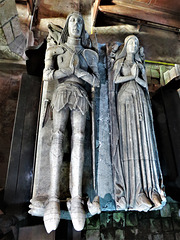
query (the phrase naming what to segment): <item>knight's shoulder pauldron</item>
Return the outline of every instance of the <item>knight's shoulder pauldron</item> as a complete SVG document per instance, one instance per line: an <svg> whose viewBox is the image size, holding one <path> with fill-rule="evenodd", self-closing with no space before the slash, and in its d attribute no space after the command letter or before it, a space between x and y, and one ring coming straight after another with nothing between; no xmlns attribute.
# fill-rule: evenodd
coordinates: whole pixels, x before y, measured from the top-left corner
<svg viewBox="0 0 180 240"><path fill-rule="evenodd" d="M47 49L46 52L46 59L49 59L55 56L64 54L67 50L62 46L60 45L55 45L57 46L52 46Z"/></svg>
<svg viewBox="0 0 180 240"><path fill-rule="evenodd" d="M85 58L86 61L89 66L96 65L98 63L99 59L98 55L94 50L88 49L84 49L82 53L84 58Z"/></svg>

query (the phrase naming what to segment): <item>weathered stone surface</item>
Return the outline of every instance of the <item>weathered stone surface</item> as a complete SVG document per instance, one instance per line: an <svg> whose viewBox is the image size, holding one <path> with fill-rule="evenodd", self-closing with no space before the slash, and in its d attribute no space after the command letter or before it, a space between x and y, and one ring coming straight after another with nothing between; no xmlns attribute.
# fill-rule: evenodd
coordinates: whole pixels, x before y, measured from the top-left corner
<svg viewBox="0 0 180 240"><path fill-rule="evenodd" d="M145 72L144 54L144 50L140 47L138 38L134 35L130 35L125 38L123 48L119 47L117 43L109 47L109 61L112 63L108 70L109 84L109 97L110 119L111 143L111 147L112 163L115 201L117 210L138 211L142 211L157 210L162 208L166 202L165 194L162 188L161 180L163 179L160 167L154 130L151 106ZM136 65L139 68L137 56L141 59L141 70L135 72L133 69ZM130 51L130 46L132 46L134 52ZM138 73L142 70L142 74ZM151 174L152 171L154 175Z"/></svg>
<svg viewBox="0 0 180 240"><path fill-rule="evenodd" d="M168 202L160 211L161 218L162 217L171 217L171 210L170 205Z"/></svg>
<svg viewBox="0 0 180 240"><path fill-rule="evenodd" d="M165 85L164 77L164 73L168 70L172 68L172 66L170 65L155 64L147 62L146 63L146 72L148 83L148 87L150 94L150 95L155 93L160 87Z"/></svg>
<svg viewBox="0 0 180 240"><path fill-rule="evenodd" d="M175 67L173 67L169 70L164 73L163 76L164 74L164 78L165 84L166 84L175 78L180 76L180 64L175 64Z"/></svg>
<svg viewBox="0 0 180 240"><path fill-rule="evenodd" d="M175 239L178 240L180 239L180 232L176 232L178 233L175 233ZM169 240L169 239L168 238L168 240ZM170 240L171 240L171 239L170 238Z"/></svg>
<svg viewBox="0 0 180 240"><path fill-rule="evenodd" d="M133 212L127 212L126 215L126 226L134 226L132 227L137 226L138 223L137 214Z"/></svg>
<svg viewBox="0 0 180 240"><path fill-rule="evenodd" d="M0 58L3 59L19 60L23 60L21 59L23 58L10 50L9 46L0 46Z"/></svg>
<svg viewBox="0 0 180 240"><path fill-rule="evenodd" d="M125 232L125 239L129 239L128 240L132 239L136 239L138 235L139 231L138 232L138 228L134 227L126 227Z"/></svg>
<svg viewBox="0 0 180 240"><path fill-rule="evenodd" d="M122 228L120 227L125 227L125 212L114 212L113 215L113 227Z"/></svg>
<svg viewBox="0 0 180 240"><path fill-rule="evenodd" d="M167 233L163 233L164 239L164 240L168 239L166 240L175 240L173 239L179 240L180 238L178 239L179 238L175 238L175 234L172 232L165 232Z"/></svg>
<svg viewBox="0 0 180 240"><path fill-rule="evenodd" d="M12 42L14 41L14 37L11 26L10 22L9 22L7 23L3 26L3 28L4 34L6 38L8 45Z"/></svg>
<svg viewBox="0 0 180 240"><path fill-rule="evenodd" d="M100 216L100 225L101 229L106 228L112 228L113 224L111 223L113 223L112 218L112 213L101 213Z"/></svg>
<svg viewBox="0 0 180 240"><path fill-rule="evenodd" d="M147 235L147 240L152 240L153 238L154 237L150 234Z"/></svg>
<svg viewBox="0 0 180 240"><path fill-rule="evenodd" d="M92 7L91 1L81 0L80 2L79 0L73 1L74 0L67 1L63 0L60 2L55 1L57 0L53 0L50 2L44 0L40 2L39 6L38 19L40 23L38 28L45 29L47 28L47 18L54 18L53 21L58 21L57 17L58 19L59 17L59 23L55 23L58 24L62 24L69 13L76 11L80 11L82 14L85 21L85 25L86 29L90 35L91 29L91 5ZM62 10L63 8L63 12Z"/></svg>
<svg viewBox="0 0 180 240"><path fill-rule="evenodd" d="M20 26L19 19L17 15L16 17L15 17L11 20L12 30L15 38L21 34L22 32Z"/></svg>
<svg viewBox="0 0 180 240"><path fill-rule="evenodd" d="M99 55L100 59L99 64L99 70L101 82L101 87L99 91L99 99L97 109L98 112L96 116L97 116L97 157L98 161L97 166L97 184L98 194L101 198L100 200L102 211L115 210L115 204L113 199L114 193L113 185L112 166L110 151L110 138L109 117L109 113L108 90L108 86L105 61L106 58L105 53L105 49L104 45L99 45Z"/></svg>
<svg viewBox="0 0 180 240"><path fill-rule="evenodd" d="M118 240L124 240L125 238L125 231L120 229L116 229L115 232L115 238L113 239Z"/></svg>
<svg viewBox="0 0 180 240"><path fill-rule="evenodd" d="M160 76L158 71L154 69L151 69L150 73L152 78L157 78L157 80Z"/></svg>
<svg viewBox="0 0 180 240"><path fill-rule="evenodd" d="M11 227L16 225L18 222L17 218L13 216L8 215L10 216L4 215L0 215L0 231L4 233L2 234L5 234L11 231L12 230Z"/></svg>
<svg viewBox="0 0 180 240"><path fill-rule="evenodd" d="M172 231L173 230L173 226L171 218L162 218L162 227L163 231L168 232Z"/></svg>
<svg viewBox="0 0 180 240"><path fill-rule="evenodd" d="M8 174L6 184L4 200L7 205L11 206L14 204L24 204L30 201L31 187L33 164L34 151L36 134L36 125L38 113L39 98L41 82L41 78L36 77L23 74L19 96L18 106L16 114L16 120L14 125L14 129L9 163Z"/></svg>
<svg viewBox="0 0 180 240"><path fill-rule="evenodd" d="M173 219L173 226L175 231L180 231L180 219Z"/></svg>
<svg viewBox="0 0 180 240"><path fill-rule="evenodd" d="M99 127L99 140L98 147L99 151L98 158L99 159L98 164L98 174L97 178L98 186L98 195L103 198L104 198L107 193L109 193L113 195L112 176L110 153L109 143L110 139L109 132L109 119L108 100L107 83L103 84L101 84L100 94L99 105L100 113L98 121Z"/></svg>
<svg viewBox="0 0 180 240"><path fill-rule="evenodd" d="M88 111L91 104L91 95L94 95L92 89L100 86L98 70L98 54L94 51L89 49L88 38L84 28L84 22L81 15L77 13L72 13L67 19L65 28L61 35L62 28L54 25L49 26L49 34L47 40L48 43L45 58L45 67L43 73L43 86L41 107L37 145L35 175L33 187L33 196L31 201L29 213L35 216L43 216L46 229L48 233L56 229L60 220L60 210L59 201L67 201L67 206L64 210L69 212L71 217L74 228L78 231L83 230L86 214L84 207L84 201L86 202L85 196L88 196L92 201L94 189L92 189L92 172L91 167L95 151L96 138L94 129L96 124L95 117L90 115L95 115L93 108ZM63 61L55 60L56 53L61 55ZM76 23L80 30L74 31ZM64 36L64 42L59 40ZM81 44L87 39L87 44ZM93 171L95 180L96 170ZM91 146L91 133L93 137ZM88 60L93 59L93 64ZM70 33L66 36L66 30ZM65 46L67 53L63 50ZM64 145L69 145L65 149ZM53 111L53 118L51 116Z"/></svg>
<svg viewBox="0 0 180 240"><path fill-rule="evenodd" d="M137 215L139 221L141 222L149 218L149 216L148 212L144 213L146 212L138 212Z"/></svg>
<svg viewBox="0 0 180 240"><path fill-rule="evenodd" d="M150 231L153 233L158 233L162 231L161 226L161 220L159 219L150 219Z"/></svg>
<svg viewBox="0 0 180 240"><path fill-rule="evenodd" d="M159 68L160 70L160 82L161 86L164 86L165 84L164 77L164 73L172 67L170 66L161 65Z"/></svg>
<svg viewBox="0 0 180 240"><path fill-rule="evenodd" d="M5 0L0 6L1 15L0 16L0 24L3 25L11 20L11 18L17 16L17 11L15 1L13 1Z"/></svg>
<svg viewBox="0 0 180 240"><path fill-rule="evenodd" d="M20 56L14 52L12 52L8 45L4 32L3 28L1 26L0 29L0 59L9 59L20 60L22 59L21 56ZM7 31L11 31L11 29L7 29ZM13 38L12 34L11 37ZM10 42L12 40L11 38ZM20 42L19 44L21 44ZM18 47L19 49L19 46Z"/></svg>
<svg viewBox="0 0 180 240"><path fill-rule="evenodd" d="M23 239L30 240L42 240L40 239L47 240L55 240L55 232L53 232L49 234L48 235L43 225L36 225L38 226L34 226L24 227L20 228L19 232L19 236L18 240L25 240Z"/></svg>
<svg viewBox="0 0 180 240"><path fill-rule="evenodd" d="M170 203L171 212L171 216L175 219L180 219L178 212L179 212L179 207L178 203Z"/></svg>
<svg viewBox="0 0 180 240"><path fill-rule="evenodd" d="M156 211L149 211L148 214L149 218L154 218L155 219L160 218L160 211L158 210Z"/></svg>
<svg viewBox="0 0 180 240"><path fill-rule="evenodd" d="M0 46L0 51L3 55L0 57L3 58L10 59L8 58L14 59L17 53L17 55L16 59L18 59L18 55L23 57L26 45L26 39L22 33L19 22L16 6L15 2L6 0L1 4L0 8L1 12L0 21L0 25L3 30L3 33L0 32L0 38L1 40L4 36L7 42ZM8 45L9 47L10 48L4 47L4 46ZM10 53L9 48L12 51L12 54Z"/></svg>
<svg viewBox="0 0 180 240"><path fill-rule="evenodd" d="M153 235L153 240L164 240L163 235L164 234L157 234Z"/></svg>
<svg viewBox="0 0 180 240"><path fill-rule="evenodd" d="M96 215L90 218L87 218L86 221L86 226L87 230L95 230L100 229L100 224L99 215Z"/></svg>
<svg viewBox="0 0 180 240"><path fill-rule="evenodd" d="M86 233L86 240L96 240L94 239L99 240L100 238L100 231L98 230L87 230Z"/></svg>
<svg viewBox="0 0 180 240"><path fill-rule="evenodd" d="M9 49L10 47L11 51L21 56L23 56L27 45L27 40L24 36L23 34L20 34L14 41L9 44Z"/></svg>
<svg viewBox="0 0 180 240"><path fill-rule="evenodd" d="M0 46L6 46L7 44L6 38L5 37L4 32L1 26L0 29Z"/></svg>
<svg viewBox="0 0 180 240"><path fill-rule="evenodd" d="M149 232L150 226L150 220L148 219L142 219L138 221L138 227L139 231L141 234L142 235L146 235L147 233L147 228Z"/></svg>
<svg viewBox="0 0 180 240"><path fill-rule="evenodd" d="M0 63L1 67L0 72L0 147L0 161L1 165L0 170L0 187L4 188L6 177L8 162L10 147L13 127L15 114L18 95L20 81L23 70L23 67L22 70L15 68L13 68L13 65L9 63L6 64Z"/></svg>
<svg viewBox="0 0 180 240"><path fill-rule="evenodd" d="M115 238L115 231L114 233L113 229L105 229L101 230L101 235L100 233L101 238L99 239L106 240L114 240Z"/></svg>

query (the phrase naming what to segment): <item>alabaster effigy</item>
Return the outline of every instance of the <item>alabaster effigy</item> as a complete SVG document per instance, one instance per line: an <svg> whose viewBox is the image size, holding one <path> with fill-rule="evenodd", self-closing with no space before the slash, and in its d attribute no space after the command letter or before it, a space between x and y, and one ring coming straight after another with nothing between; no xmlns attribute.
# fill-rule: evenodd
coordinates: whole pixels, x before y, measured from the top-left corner
<svg viewBox="0 0 180 240"><path fill-rule="evenodd" d="M87 143L85 148L85 139L87 136L86 128L87 116L91 115L91 126L93 129L94 119L94 106L93 97L94 89L100 86L98 67L98 55L95 51L91 49L91 42L89 36L85 30L84 21L82 17L78 12L68 15L64 28L51 24L49 26L49 34L47 40L47 46L45 58L45 66L43 74L43 86L41 110L37 148L35 173L33 193L29 213L36 216L43 216L45 226L48 233L57 228L61 217L60 201L65 201L74 227L78 232L84 228L86 214L84 207L84 201L82 197L83 167L85 153L88 158L85 160L91 161L90 156L93 156L93 144ZM94 214L100 211L97 196L92 203L88 201L90 211ZM67 154L70 156L70 167L63 167L64 162L68 164L66 161ZM89 181L85 178L84 182ZM70 197L67 199L68 193Z"/></svg>
<svg viewBox="0 0 180 240"><path fill-rule="evenodd" d="M159 161L157 148L153 124L153 120L150 99L148 89L144 60L144 49L139 46L139 41L137 37L131 34L130 36L126 37L123 45L114 44L110 53L109 61L111 66L109 69L109 81L110 110L111 132L111 140L112 158L114 185L114 198L116 206L116 210L127 210L144 211L161 209L165 204L166 200L164 191L163 180Z"/></svg>
<svg viewBox="0 0 180 240"><path fill-rule="evenodd" d="M153 124L153 120L146 76L144 49L140 47L138 38L133 35L128 36L125 40L123 46L119 43L114 44L108 52L108 61L106 61L104 45L99 45L99 55L102 60L98 62L98 54L93 50L89 36L85 30L82 16L78 12L68 15L64 29L51 23L48 27L49 33L47 40L47 46L45 58L45 66L43 74L42 98L36 154L35 174L34 178L33 191L29 213L34 216L42 216L48 233L57 228L61 218L71 219L75 230L79 231L83 229L87 215L91 216L102 211L145 211L161 209L165 205L166 201ZM94 92L98 88L98 97ZM108 68L108 76L105 72ZM98 103L95 109L96 99ZM101 88L99 89L101 79Z"/></svg>

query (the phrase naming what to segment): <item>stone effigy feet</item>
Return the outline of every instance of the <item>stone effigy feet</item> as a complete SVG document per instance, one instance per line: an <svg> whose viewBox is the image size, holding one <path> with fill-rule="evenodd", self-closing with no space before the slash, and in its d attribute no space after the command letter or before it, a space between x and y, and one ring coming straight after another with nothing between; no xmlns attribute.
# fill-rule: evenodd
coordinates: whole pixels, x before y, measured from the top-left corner
<svg viewBox="0 0 180 240"><path fill-rule="evenodd" d="M67 206L68 210L70 214L74 229L77 231L81 231L84 228L86 215L84 208L84 204L81 198L81 197L78 196L73 198L69 200L68 199Z"/></svg>
<svg viewBox="0 0 180 240"><path fill-rule="evenodd" d="M50 200L47 205L45 209L44 216L43 221L44 219L44 224L47 232L49 233L54 230L56 230L59 224L60 220L60 207L59 200L54 201Z"/></svg>

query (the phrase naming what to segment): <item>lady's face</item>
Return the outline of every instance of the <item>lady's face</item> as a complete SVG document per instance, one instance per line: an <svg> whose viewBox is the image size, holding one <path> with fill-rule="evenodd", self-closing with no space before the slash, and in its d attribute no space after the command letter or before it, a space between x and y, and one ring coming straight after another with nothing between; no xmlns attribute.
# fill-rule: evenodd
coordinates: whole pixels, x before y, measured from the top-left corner
<svg viewBox="0 0 180 240"><path fill-rule="evenodd" d="M127 49L127 53L131 53L135 54L138 50L139 46L138 40L136 38L132 38L128 41L126 51Z"/></svg>
<svg viewBox="0 0 180 240"><path fill-rule="evenodd" d="M83 18L82 20L81 16L75 14L73 15L69 18L68 29L69 36L72 37L79 38L81 36L83 25Z"/></svg>

